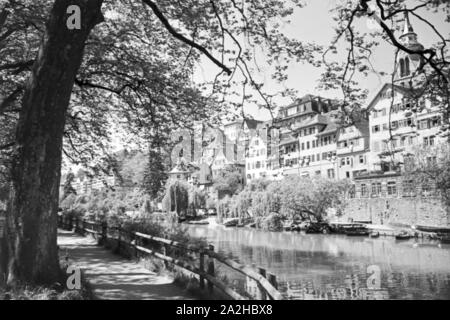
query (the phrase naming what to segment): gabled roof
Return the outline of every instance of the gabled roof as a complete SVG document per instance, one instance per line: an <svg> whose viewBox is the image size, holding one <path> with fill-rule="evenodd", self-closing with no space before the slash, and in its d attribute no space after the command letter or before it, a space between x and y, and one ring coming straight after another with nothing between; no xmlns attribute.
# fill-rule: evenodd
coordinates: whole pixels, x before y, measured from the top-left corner
<svg viewBox="0 0 450 320"><path fill-rule="evenodd" d="M370 103L367 106L365 110L370 111L379 100L381 95L381 93L390 88L392 88L397 91L403 94L407 95L411 95L412 93L411 89L406 88L401 86L390 83L385 83L381 88L373 97Z"/></svg>

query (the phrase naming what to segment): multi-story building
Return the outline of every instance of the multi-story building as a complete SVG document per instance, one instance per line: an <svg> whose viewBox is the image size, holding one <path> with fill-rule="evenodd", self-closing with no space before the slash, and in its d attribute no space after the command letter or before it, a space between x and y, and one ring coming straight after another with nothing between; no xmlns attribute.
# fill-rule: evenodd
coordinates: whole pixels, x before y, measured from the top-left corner
<svg viewBox="0 0 450 320"><path fill-rule="evenodd" d="M337 148L338 174L339 178L354 178L358 176L369 172L368 154L370 149L370 145L369 141L370 137L368 120L364 114L362 118L356 121L352 124L348 126L343 126L338 129L337 140Z"/></svg>
<svg viewBox="0 0 450 320"><path fill-rule="evenodd" d="M262 137L258 134L251 138L246 156L245 162L246 178L247 183L253 180L267 177L267 141Z"/></svg>
<svg viewBox="0 0 450 320"><path fill-rule="evenodd" d="M269 178L282 176L291 175L299 175L308 176L319 175L332 178L336 177L337 170L336 145L336 137L337 127L335 121L335 106L333 101L310 95L307 95L288 106L280 109L278 116L273 123L273 127L276 128L276 134L271 130L271 137L276 137L278 144L278 149L276 155L273 149L269 158L269 169L275 172L273 174L269 174Z"/></svg>
<svg viewBox="0 0 450 320"><path fill-rule="evenodd" d="M293 127L296 136L299 142L299 159L297 168L297 172L302 176L319 176L331 178L337 178L337 164L336 152L337 130L338 128L331 113L326 114L318 114L306 121L298 124ZM291 174L288 170L286 174Z"/></svg>
<svg viewBox="0 0 450 320"><path fill-rule="evenodd" d="M442 120L442 114L440 109L421 97L416 96L415 85L422 75L418 69L420 62L419 56L402 52L398 54L397 69L394 84L386 83L375 96L368 106L370 133L370 157L369 162L371 171L401 171L405 163L405 157L414 151L413 149L420 145L431 146L437 143ZM406 13L404 30L400 39L405 47L412 49L424 48L417 40L417 36Z"/></svg>

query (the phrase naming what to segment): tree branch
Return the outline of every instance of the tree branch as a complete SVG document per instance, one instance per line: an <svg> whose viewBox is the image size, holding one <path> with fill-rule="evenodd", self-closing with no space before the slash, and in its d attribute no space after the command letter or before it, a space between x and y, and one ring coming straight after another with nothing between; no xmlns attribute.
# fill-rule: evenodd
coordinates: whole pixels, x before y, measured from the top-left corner
<svg viewBox="0 0 450 320"><path fill-rule="evenodd" d="M181 41L198 50L208 57L211 61L219 67L223 69L228 75L231 75L232 71L222 63L212 56L212 54L208 52L208 50L203 47L195 42L187 38L175 30L171 25L167 19L158 7L153 1L149 0L142 0L145 4L149 6L157 17L172 36Z"/></svg>

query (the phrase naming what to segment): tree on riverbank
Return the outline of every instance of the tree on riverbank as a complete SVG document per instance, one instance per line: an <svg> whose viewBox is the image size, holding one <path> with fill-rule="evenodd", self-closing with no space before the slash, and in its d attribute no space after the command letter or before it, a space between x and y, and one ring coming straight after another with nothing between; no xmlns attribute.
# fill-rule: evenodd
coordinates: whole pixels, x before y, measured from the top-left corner
<svg viewBox="0 0 450 320"><path fill-rule="evenodd" d="M253 215L253 218L266 217L274 213L278 213L283 217L287 219L292 219L296 216L300 216L306 220L314 219L320 221L327 215L327 211L332 208L342 211L346 204L345 197L350 187L350 183L345 180L339 181L315 177L314 178L294 176L289 176L282 180L248 185L242 192L231 198L226 198L219 202L219 214L222 216L246 218Z"/></svg>
<svg viewBox="0 0 450 320"><path fill-rule="evenodd" d="M183 213L186 214L189 204L189 186L187 183L180 181L176 180L168 183L165 195L163 199L163 206L167 212L176 212L179 216Z"/></svg>
<svg viewBox="0 0 450 320"><path fill-rule="evenodd" d="M435 186L439 195L442 199L445 205L450 209L450 144L446 143L441 143L434 146L425 147L421 146L413 149L410 155L405 158L405 179L411 183L410 188L414 188L414 194L419 187L422 192Z"/></svg>

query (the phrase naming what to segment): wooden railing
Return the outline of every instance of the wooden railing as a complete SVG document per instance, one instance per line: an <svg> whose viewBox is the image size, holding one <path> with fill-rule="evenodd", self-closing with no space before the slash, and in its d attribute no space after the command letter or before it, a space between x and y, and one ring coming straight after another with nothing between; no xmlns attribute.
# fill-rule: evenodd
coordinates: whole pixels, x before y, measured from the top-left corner
<svg viewBox="0 0 450 320"><path fill-rule="evenodd" d="M195 274L199 277L200 288L213 293L214 287L218 289L229 297L234 300L244 300L248 299L216 277L216 261L240 273L246 277L246 294L254 299L263 300L279 300L284 299L278 289L277 281L275 275L267 273L265 269L245 266L233 260L225 258L214 251L214 246L203 247L192 245L188 245L178 242L137 232L129 232L120 227L110 227L104 222L100 222L83 219L75 219L63 216L58 216L58 227L65 229L72 230L80 234L93 234L99 241L99 243L105 243L109 238L117 241L118 250L125 245L133 250L136 257L143 255L150 255L166 262L177 266ZM169 255L173 248L193 254L198 266ZM144 242L158 244L159 249L149 248Z"/></svg>

